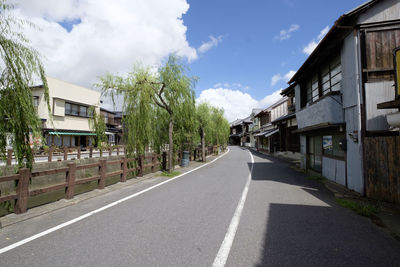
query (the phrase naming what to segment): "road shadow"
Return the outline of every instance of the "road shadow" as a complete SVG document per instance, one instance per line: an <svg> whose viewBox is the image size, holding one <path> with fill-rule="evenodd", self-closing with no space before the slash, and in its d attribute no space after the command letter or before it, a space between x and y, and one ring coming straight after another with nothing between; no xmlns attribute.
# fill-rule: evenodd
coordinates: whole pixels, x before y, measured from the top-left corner
<svg viewBox="0 0 400 267"><path fill-rule="evenodd" d="M249 150L254 155L264 160L255 159L255 163L248 163L249 169L253 168L252 177L252 183L268 181L296 186L313 196L321 201L319 206L272 203L269 206L265 232L263 239L263 249L261 257L256 266L400 266L400 243L382 231L376 228L367 218L361 217L337 205L333 193L318 181L307 179L308 175L292 168L293 164L284 160Z"/></svg>
<svg viewBox="0 0 400 267"><path fill-rule="evenodd" d="M284 204L270 204L267 227L265 232L263 249L260 261L254 266L399 266L400 258L400 243L377 230L368 220L354 216L335 206L331 207Z"/></svg>

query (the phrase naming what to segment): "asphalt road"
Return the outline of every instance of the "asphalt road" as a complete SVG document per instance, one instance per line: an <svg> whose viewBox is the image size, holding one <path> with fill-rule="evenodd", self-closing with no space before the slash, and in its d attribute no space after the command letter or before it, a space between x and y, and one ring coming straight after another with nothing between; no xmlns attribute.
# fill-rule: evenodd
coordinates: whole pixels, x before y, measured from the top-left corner
<svg viewBox="0 0 400 267"><path fill-rule="evenodd" d="M304 179L304 175L291 169L287 163L255 153L253 165L248 151L237 147L231 147L230 152L215 162L100 212L0 254L0 266L212 266L237 210L252 167L253 171L237 230L233 233L234 237L232 247L228 251L227 266L400 266L400 243L366 219L336 205L332 195L317 182ZM116 192L112 192L83 202L0 230L0 249L11 245L115 201L165 181L167 178L157 178Z"/></svg>

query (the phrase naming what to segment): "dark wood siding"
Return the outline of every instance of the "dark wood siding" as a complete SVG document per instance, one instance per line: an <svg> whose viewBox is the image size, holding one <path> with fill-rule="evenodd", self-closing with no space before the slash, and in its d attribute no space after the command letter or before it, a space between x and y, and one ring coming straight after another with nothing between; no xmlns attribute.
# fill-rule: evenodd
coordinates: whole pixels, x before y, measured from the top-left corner
<svg viewBox="0 0 400 267"><path fill-rule="evenodd" d="M367 196L372 198L396 203L400 205L400 136L387 137L366 137L364 140L364 158L365 160L364 164L365 172L366 192Z"/></svg>
<svg viewBox="0 0 400 267"><path fill-rule="evenodd" d="M367 74L368 81L375 80L389 80L393 79L394 75L393 59L393 51L395 48L400 46L400 28L392 28L394 29L374 30L369 30L365 31L365 52L364 50L365 63L363 71Z"/></svg>

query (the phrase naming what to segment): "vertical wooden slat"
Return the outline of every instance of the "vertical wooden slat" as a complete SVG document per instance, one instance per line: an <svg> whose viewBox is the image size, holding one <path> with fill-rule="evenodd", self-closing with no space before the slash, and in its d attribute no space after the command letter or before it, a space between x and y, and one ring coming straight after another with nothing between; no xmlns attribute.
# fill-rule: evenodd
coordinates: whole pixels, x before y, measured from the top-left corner
<svg viewBox="0 0 400 267"><path fill-rule="evenodd" d="M143 155L142 155L138 157L138 177L142 177L143 175L143 165L144 165L143 163L144 159Z"/></svg>
<svg viewBox="0 0 400 267"><path fill-rule="evenodd" d="M69 163L68 166L69 169L68 170L66 180L67 186L66 190L66 194L65 198L68 199L72 199L74 196L74 192L76 173L76 163Z"/></svg>
<svg viewBox="0 0 400 267"><path fill-rule="evenodd" d="M13 150L11 149L10 148L7 152L7 165L10 166L12 165L12 158Z"/></svg>
<svg viewBox="0 0 400 267"><path fill-rule="evenodd" d="M81 150L79 145L77 148L77 158L80 159L81 157Z"/></svg>
<svg viewBox="0 0 400 267"><path fill-rule="evenodd" d="M110 145L109 152L109 156L113 156L112 155L113 150L111 146Z"/></svg>
<svg viewBox="0 0 400 267"><path fill-rule="evenodd" d="M395 137L388 137L386 138L387 142L387 153L388 181L388 186L386 190L387 195L386 193L387 199L388 201L393 202L395 199L395 191L396 187L395 182L396 179L395 174L396 167L395 165L396 157L395 150L396 148Z"/></svg>
<svg viewBox="0 0 400 267"><path fill-rule="evenodd" d="M121 182L126 182L127 176L127 158L124 156L122 159L121 168L123 172L122 173L120 179Z"/></svg>
<svg viewBox="0 0 400 267"><path fill-rule="evenodd" d="M381 32L382 42L382 68L388 68L391 64L393 60L392 59L392 54L390 50L389 51L390 42L389 44L390 35L390 31L383 31Z"/></svg>
<svg viewBox="0 0 400 267"><path fill-rule="evenodd" d="M152 161L151 172L154 173L155 169L155 155L153 152L151 160Z"/></svg>
<svg viewBox="0 0 400 267"><path fill-rule="evenodd" d="M99 171L100 178L98 182L98 189L104 189L105 185L106 174L107 172L107 167L106 160L102 159L98 162L100 162Z"/></svg>
<svg viewBox="0 0 400 267"><path fill-rule="evenodd" d="M162 153L162 167L163 171L165 171L167 167L167 154L164 150Z"/></svg>
<svg viewBox="0 0 400 267"><path fill-rule="evenodd" d="M397 156L395 157L396 159L396 169L395 176L397 181L395 182L396 186L395 194L396 194L395 198L395 202L398 204L400 204L400 156L399 158L400 152L400 136L397 136L395 140L396 140L396 147L395 152ZM399 32L400 34L400 31Z"/></svg>
<svg viewBox="0 0 400 267"><path fill-rule="evenodd" d="M66 147L64 147L64 160L67 160L68 158L68 148Z"/></svg>
<svg viewBox="0 0 400 267"><path fill-rule="evenodd" d="M53 148L54 147L50 147L48 151L48 162L52 162Z"/></svg>
<svg viewBox="0 0 400 267"><path fill-rule="evenodd" d="M93 148L94 147L90 146L89 151L89 158L92 158L93 156Z"/></svg>
<svg viewBox="0 0 400 267"><path fill-rule="evenodd" d="M27 207L29 194L29 185L30 173L30 169L24 168L20 169L19 173L20 177L18 181L17 188L16 187L17 198L14 210L16 214L20 214L25 212L27 211Z"/></svg>
<svg viewBox="0 0 400 267"><path fill-rule="evenodd" d="M374 69L377 67L376 60L376 33L374 32L368 32L367 35L367 40L366 44L367 48L367 68L370 69Z"/></svg>

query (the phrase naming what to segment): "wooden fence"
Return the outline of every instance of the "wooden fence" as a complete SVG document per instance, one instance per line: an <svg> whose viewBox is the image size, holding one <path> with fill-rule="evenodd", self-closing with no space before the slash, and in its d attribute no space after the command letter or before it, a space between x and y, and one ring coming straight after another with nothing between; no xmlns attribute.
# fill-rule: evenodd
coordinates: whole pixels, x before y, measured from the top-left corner
<svg viewBox="0 0 400 267"><path fill-rule="evenodd" d="M144 169L151 168L151 172L155 172L156 167L160 164L158 159L159 155L153 153L153 154L136 158L129 158L123 157L122 159L112 160L108 161L104 159L100 159L99 162L87 164L78 165L74 162L70 162L67 167L60 168L41 171L37 171L31 172L31 170L26 168L20 169L19 173L14 175L0 177L0 182L16 181L16 193L0 197L0 203L12 200L16 201L14 208L14 212L17 214L27 212L28 198L44 193L55 191L61 189L65 189L65 199L72 199L75 194L75 186L80 184L97 181L97 188L102 189L105 187L106 179L110 177L120 175L120 182L126 182L128 173L133 173L139 177L143 176ZM64 183L50 186L34 190L29 190L30 179L34 179L37 177L48 175L55 175L60 173L64 173L66 178ZM76 171L79 170L89 169L92 168L98 168L98 172L96 175L82 179L76 180ZM120 170L111 172L107 172L107 166L111 165L120 165ZM145 164L146 160L147 159L151 160L149 164Z"/></svg>
<svg viewBox="0 0 400 267"><path fill-rule="evenodd" d="M41 194L56 191L61 189L65 190L64 198L71 199L75 196L75 186L86 183L97 181L97 188L102 189L106 186L106 178L120 176L120 182L126 182L128 173L132 173L137 176L142 177L145 169L151 168L151 172L155 172L161 163L163 170L167 165L166 151L161 155L151 153L150 155L133 158L122 157L121 159L113 160L107 160L101 157L98 162L86 164L78 165L73 161L69 162L67 166L59 168L40 171L32 171L26 168L20 169L18 174L0 177L0 182L9 182L14 181L16 185L15 188L15 193L4 196L0 196L0 204L9 201L15 201L14 212L18 214L26 212L28 205L28 198ZM31 180L41 176L61 174L65 174L65 182L38 189L30 190L29 186L32 181ZM90 177L80 179L76 179L76 172L80 170L91 169L98 168L97 174ZM190 160L194 160L201 159L201 149L195 149L190 156ZM111 172L107 172L107 167L112 165L120 165L119 170ZM213 146L207 148L206 154L213 154L217 152L217 147ZM178 153L176 160L180 162L182 153ZM68 158L64 156L65 161ZM49 158L52 156L50 152ZM151 163L146 164L147 161Z"/></svg>
<svg viewBox="0 0 400 267"><path fill-rule="evenodd" d="M364 159L366 195L372 198L400 204L400 136L385 136L383 137L364 137Z"/></svg>

